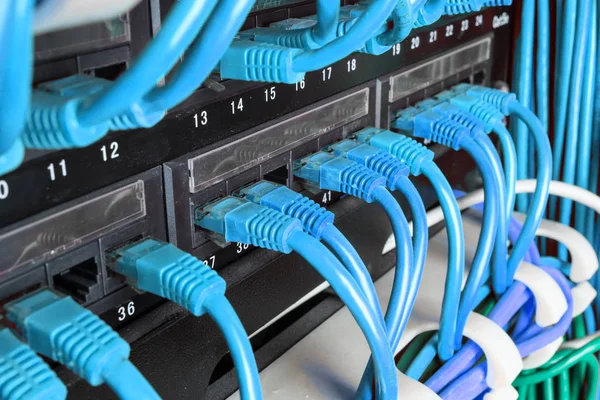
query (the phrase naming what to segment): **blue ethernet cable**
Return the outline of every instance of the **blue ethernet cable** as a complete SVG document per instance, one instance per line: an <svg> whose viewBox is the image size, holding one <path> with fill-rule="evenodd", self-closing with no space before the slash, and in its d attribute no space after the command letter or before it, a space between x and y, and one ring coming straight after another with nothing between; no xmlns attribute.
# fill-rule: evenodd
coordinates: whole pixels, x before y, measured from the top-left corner
<svg viewBox="0 0 600 400"><path fill-rule="evenodd" d="M300 44L286 43L289 47L271 43L263 43L245 38L243 33L239 40L235 40L225 53L219 65L221 77L225 78L252 81L294 83L302 80L306 72L320 69L328 66L360 49L374 36L378 34L394 9L397 0L373 0L361 16L354 20L341 21L337 28L337 38L319 48L303 50L299 48ZM276 39L278 35L274 38L264 38L269 41ZM344 34L338 36L340 28ZM349 29L344 31L348 25Z"/></svg>
<svg viewBox="0 0 600 400"><path fill-rule="evenodd" d="M503 287L508 287L512 282L512 278L519 266L531 242L535 237L538 228L545 211L548 200L549 188L552 172L552 160L551 149L548 137L538 118L532 112L517 101L515 95L484 87L472 86L465 91L467 95L461 98L469 103L468 97L474 97L493 106L505 115L513 115L524 121L534 141L537 157L537 186L532 198L522 232L514 246L508 261L508 280ZM473 107L478 106L474 103Z"/></svg>
<svg viewBox="0 0 600 400"><path fill-rule="evenodd" d="M417 15L414 25L416 27L420 27L430 25L440 19L443 15L445 10L446 0L424 0L426 1L416 2L413 5L413 14Z"/></svg>
<svg viewBox="0 0 600 400"><path fill-rule="evenodd" d="M240 32L241 38L259 42L270 43L278 46L310 50L311 49L317 49L335 39L343 29L338 29L343 26L348 22L340 20L340 13L341 7L339 2L324 0L317 0L317 13L314 18L294 19L289 19L273 24L269 28L260 27Z"/></svg>
<svg viewBox="0 0 600 400"><path fill-rule="evenodd" d="M296 72L306 72L321 69L349 55L354 51L362 47L366 41L374 35L391 14L396 6L397 0L373 0L365 12L357 20L349 31L343 36L332 41L319 49L306 51L293 58L293 70Z"/></svg>
<svg viewBox="0 0 600 400"><path fill-rule="evenodd" d="M586 55L586 44L590 42L586 39L582 46L575 46L573 57L573 65L570 78L570 94L568 110L569 119L568 117L564 156L562 181L570 184L574 184L575 178L576 168L580 167L577 162L578 157L577 150L577 143L581 135L581 105L585 67ZM579 38L585 38L588 33L591 22L590 14L592 1L579 1L577 9L577 13L578 17L575 35ZM561 199L560 203L559 220L561 223L569 225L571 221L571 215L573 206L573 202L568 199ZM559 259L567 260L568 254L566 247L563 245L559 245L558 252Z"/></svg>
<svg viewBox="0 0 600 400"><path fill-rule="evenodd" d="M507 200L506 207L506 217L510 216L514 208L517 174L516 168L517 162L515 145L510 134L503 123L504 116L498 111L491 106L480 104L475 105L471 103L463 101L451 92L446 91L438 94L439 99L430 98L417 103L416 107L426 110L430 109L448 117L454 121L459 123L473 132L482 131L489 134L493 132L498 137L503 158L506 182L505 187ZM470 85L458 85L452 89L459 93L463 90L467 90ZM473 111L476 115L471 114Z"/></svg>
<svg viewBox="0 0 600 400"><path fill-rule="evenodd" d="M520 101L527 105L530 101L532 88L533 63L534 33L535 0L524 0L521 16L521 30L517 42L517 55L514 70L515 81L514 90ZM521 121L518 121L511 127L517 147L517 155L519 162L517 167L518 171L518 179L527 179L528 157L528 137L525 133L525 127ZM521 195L517 197L517 208L521 211L526 211L528 204L528 200L526 195Z"/></svg>
<svg viewBox="0 0 600 400"><path fill-rule="evenodd" d="M565 2L559 14L561 19L557 19L557 37L561 33L557 42L557 55L555 89L553 151L553 180L561 180L562 164L563 153L565 142L565 135L567 123L568 105L571 98L570 91L574 48L579 46L575 46L575 35L578 0ZM555 219L557 211L558 200L555 196L550 199L548 212L550 219Z"/></svg>
<svg viewBox="0 0 600 400"><path fill-rule="evenodd" d="M259 375L252 347L242 324L230 303L225 296L226 283L216 272L194 257L170 244L151 238L147 238L116 250L109 255L110 266L127 277L131 284L140 289L171 300L185 308L197 317L207 314L216 322L226 341L231 353L239 383L241 399L263 399Z"/></svg>
<svg viewBox="0 0 600 400"><path fill-rule="evenodd" d="M443 360L449 359L454 353L454 343L462 281L464 272L464 240L461 214L449 183L441 171L433 161L434 155L431 151L412 139L408 137L388 131L375 128L367 128L356 133L357 140L388 152L410 167L413 175L425 175L431 183L439 199L446 220L449 246L448 253L448 269L445 287L440 325L440 340L438 348L438 353Z"/></svg>
<svg viewBox="0 0 600 400"><path fill-rule="evenodd" d="M568 306L567 312L563 316L557 324L544 330L534 323L519 336L514 338L522 358L524 358L539 349L551 343L565 334L572 322L573 306L573 299L568 281L561 272L553 268L541 267L545 271L554 278L559 285L567 300ZM451 400L476 397L487 389L485 378L487 366L485 361L464 373L455 370L452 376L461 376L442 390L440 394L442 398ZM496 321L490 313L490 319ZM501 327L505 324L498 323Z"/></svg>
<svg viewBox="0 0 600 400"><path fill-rule="evenodd" d="M294 175L325 190L332 190L357 197L368 202L375 202L383 208L391 223L396 243L396 268L390 301L385 316L385 324L387 328L389 343L396 343L400 338L405 327L402 323L404 314L409 307L407 303L411 279L410 274L414 267L413 252L411 245L411 236L408 223L398 203L385 187L385 178L356 162L322 151L306 157L296 162L294 169Z"/></svg>
<svg viewBox="0 0 600 400"><path fill-rule="evenodd" d="M77 116L80 124L84 126L90 126L104 122L126 111L132 103L136 102L149 92L166 73L171 70L183 53L193 42L210 16L213 9L218 2L214 0L180 0L173 5L159 32L132 66L112 85L95 96L79 105L77 109Z"/></svg>
<svg viewBox="0 0 600 400"><path fill-rule="evenodd" d="M581 124L581 134L577 149L578 167L576 173L576 185L589 190L590 188L590 163L592 156L592 139L594 127L593 123L594 117L594 102L600 102L600 99L595 99L596 71L597 55L598 25L597 20L598 6L596 1L592 1L591 20L587 37L587 47L585 66L582 97ZM586 208L580 204L576 204L575 215L575 228L582 233L591 241L591 236L587 230L587 222L586 217L589 218ZM594 219L593 213L591 218Z"/></svg>
<svg viewBox="0 0 600 400"><path fill-rule="evenodd" d="M122 338L97 316L77 303L71 297L62 297L47 289L43 289L15 300L5 305L7 319L14 323L31 349L64 365L86 380L94 387L106 383L123 400L160 399L158 394L129 360L130 346Z"/></svg>
<svg viewBox="0 0 600 400"><path fill-rule="evenodd" d="M146 113L142 97L156 86L156 82L174 66L183 52L192 42L210 15L217 0L182 0L175 4L160 31L133 65L115 82L78 75L47 83L33 92L32 105L23 134L23 142L27 148L46 149L61 149L86 146L105 136L110 129L126 129L139 126L152 127L164 117L165 109L154 113Z"/></svg>
<svg viewBox="0 0 600 400"><path fill-rule="evenodd" d="M32 31L35 2L31 0L11 0L3 3L0 10L0 46L2 50L0 57L0 105L0 176L17 168L24 158L24 147L19 138L24 127L31 100L31 87L33 76L33 42Z"/></svg>
<svg viewBox="0 0 600 400"><path fill-rule="evenodd" d="M196 225L220 235L228 242L241 242L288 254L295 251L309 263L328 282L348 308L363 332L371 349L376 371L376 386L380 399L396 399L398 387L393 355L388 342L384 327L374 314L369 312L370 308L351 275L345 269L336 257L319 241L303 231L301 222L267 207L261 206L240 198L227 197L197 209L195 221ZM357 191L368 190L371 182L367 181L362 182L365 186L357 187Z"/></svg>
<svg viewBox="0 0 600 400"><path fill-rule="evenodd" d="M24 343L17 338L10 330L5 328L0 330L0 399L5 400L64 400L67 396L67 389L63 383L43 360Z"/></svg>
<svg viewBox="0 0 600 400"><path fill-rule="evenodd" d="M202 29L196 41L188 51L181 65L175 71L173 76L167 84L161 87L156 87L145 96L144 100L151 112L171 109L191 95L207 78L229 47L243 24L255 1L251 0L224 0L219 2L210 19Z"/></svg>
<svg viewBox="0 0 600 400"><path fill-rule="evenodd" d="M474 301L478 290L484 283L487 268L494 250L493 276L494 288L506 279L506 253L507 219L504 213L505 194L504 187L505 180L498 156L492 143L481 129L471 131L462 124L451 119L452 110L443 111L441 107L434 108L440 111L429 110L425 111L412 107L403 110L397 114L397 119L391 124L396 128L413 136L431 140L456 150L465 150L475 161L481 172L486 193L484 207L484 218L482 226L482 230L467 281L461 297L454 345L457 350L462 342L462 333L468 317L474 306ZM464 125L470 125L465 120Z"/></svg>
<svg viewBox="0 0 600 400"><path fill-rule="evenodd" d="M400 191L408 201L414 219L413 252L414 266L411 272L411 281L407 301L408 307L404 307L399 326L401 332L407 323L415 301L422 277L427 251L428 230L426 213L422 199L414 186L408 178L409 168L390 154L374 147L351 140L346 139L328 146L326 150L337 156L342 157L357 163L386 178L387 186L390 191ZM369 363L362 378L356 395L361 398L369 398L369 386L372 379L372 367ZM397 348L401 336L389 331L392 327L388 326L391 346L393 349ZM392 296L397 295L393 292Z"/></svg>
<svg viewBox="0 0 600 400"><path fill-rule="evenodd" d="M383 316L374 284L368 270L360 256L352 245L334 224L334 214L319 205L310 199L284 186L266 181L262 181L240 189L234 194L254 203L280 212L285 215L300 220L305 231L318 240L323 240L334 252L355 280L370 306L374 315L378 315L383 324Z"/></svg>

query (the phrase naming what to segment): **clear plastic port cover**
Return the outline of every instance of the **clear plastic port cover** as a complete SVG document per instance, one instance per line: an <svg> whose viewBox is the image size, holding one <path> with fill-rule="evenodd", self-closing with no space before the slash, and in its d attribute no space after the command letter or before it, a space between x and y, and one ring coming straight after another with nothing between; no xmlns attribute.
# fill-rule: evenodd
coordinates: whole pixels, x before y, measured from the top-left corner
<svg viewBox="0 0 600 400"><path fill-rule="evenodd" d="M134 183L94 198L21 227L0 235L0 278L18 268L42 262L83 243L95 239L112 230L144 217L146 213L144 182L140 180Z"/></svg>
<svg viewBox="0 0 600 400"><path fill-rule="evenodd" d="M395 75L390 78L390 84L389 101L394 102L404 97L442 81L454 75L470 69L475 66L490 59L492 39L490 36L466 45L460 48L413 68Z"/></svg>
<svg viewBox="0 0 600 400"><path fill-rule="evenodd" d="M261 163L275 156L279 155L328 132L343 126L368 114L369 110L369 87L326 104L317 107L252 134L231 143L188 160L190 175L190 192L194 193Z"/></svg>

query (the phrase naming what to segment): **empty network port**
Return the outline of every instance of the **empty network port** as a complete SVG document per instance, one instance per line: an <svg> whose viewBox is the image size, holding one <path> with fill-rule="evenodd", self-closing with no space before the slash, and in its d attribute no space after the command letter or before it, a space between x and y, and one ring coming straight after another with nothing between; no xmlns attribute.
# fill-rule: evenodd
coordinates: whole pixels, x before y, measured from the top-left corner
<svg viewBox="0 0 600 400"><path fill-rule="evenodd" d="M72 267L53 276L54 287L57 291L70 296L78 302L84 304L88 304L102 297L103 293L101 281L101 276L98 263L96 258L90 258Z"/></svg>
<svg viewBox="0 0 600 400"><path fill-rule="evenodd" d="M85 305L89 304L102 298L104 294L101 271L101 264L97 244L94 243L64 255L47 264L48 274L51 278L50 283L55 290L71 297L78 302Z"/></svg>
<svg viewBox="0 0 600 400"><path fill-rule="evenodd" d="M127 68L127 64L123 61L122 63L114 64L103 67L93 69L85 72L90 75L94 76L98 78L101 78L109 80L115 80L123 73L124 73Z"/></svg>

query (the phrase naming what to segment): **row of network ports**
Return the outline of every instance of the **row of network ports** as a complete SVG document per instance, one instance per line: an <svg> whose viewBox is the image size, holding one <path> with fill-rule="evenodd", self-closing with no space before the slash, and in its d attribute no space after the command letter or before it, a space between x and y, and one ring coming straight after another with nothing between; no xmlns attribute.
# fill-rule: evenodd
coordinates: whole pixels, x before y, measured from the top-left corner
<svg viewBox="0 0 600 400"><path fill-rule="evenodd" d="M149 236L168 240L184 250L190 252L220 271L253 249L237 244L224 247L194 224L194 211L203 204L231 194L241 187L264 179L285 185L326 205L334 202L341 196L330 192L307 192L293 175L293 162L367 126L387 126L393 112L457 82L485 83L490 70L485 63L471 66L458 73L440 75L440 79L420 84L414 77L432 69L440 69L449 57L459 57L469 52L489 54L490 38L485 38L456 52L424 63L410 70L368 83L262 126L233 137L215 147L197 151L114 185L5 229L0 237L3 249L0 278L0 306L8 300L39 287L50 287L77 300L102 315L114 325L119 326L157 304L156 299L145 298L127 309L132 300L141 296L129 289L123 279L107 268L106 254L120 245ZM383 97L388 107L381 107Z"/></svg>

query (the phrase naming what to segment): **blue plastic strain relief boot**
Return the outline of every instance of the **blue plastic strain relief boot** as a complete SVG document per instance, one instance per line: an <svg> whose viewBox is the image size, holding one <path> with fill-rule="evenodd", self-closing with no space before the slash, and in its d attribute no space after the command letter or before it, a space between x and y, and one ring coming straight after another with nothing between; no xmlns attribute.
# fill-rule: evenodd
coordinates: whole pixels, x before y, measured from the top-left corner
<svg viewBox="0 0 600 400"><path fill-rule="evenodd" d="M292 190L287 187L270 182L263 181L241 189L237 194L254 203L278 211L283 214L299 220L305 230L315 238L320 239L324 229L329 225L333 224L334 220L334 214L319 205L312 200Z"/></svg>
<svg viewBox="0 0 600 400"><path fill-rule="evenodd" d="M259 247L289 254L292 250L288 244L289 237L296 231L302 231L301 222L272 209L252 203L244 199L229 196L225 198L209 204L196 210L195 224L203 228L223 236L227 242L239 242L253 245Z"/></svg>
<svg viewBox="0 0 600 400"><path fill-rule="evenodd" d="M443 115L433 111L421 111L415 114L413 108L405 110L408 112L400 112L398 115L398 121L408 122L412 122L413 126L412 134L416 137L423 138L456 150L461 150L461 141L471 133L460 124Z"/></svg>
<svg viewBox="0 0 600 400"><path fill-rule="evenodd" d="M493 106L504 115L507 116L510 114L509 107L510 102L517 100L515 93L508 93L495 89L480 86L464 84L460 84L452 88L453 91L459 92L481 100L486 103Z"/></svg>
<svg viewBox="0 0 600 400"><path fill-rule="evenodd" d="M501 124L504 119L504 115L493 106L483 101L471 96L464 94L458 94L454 92L447 91L439 94L439 98L443 98L453 105L462 109L467 112L468 112L484 123L486 133L490 133L497 124Z"/></svg>
<svg viewBox="0 0 600 400"><path fill-rule="evenodd" d="M236 40L231 45L221 60L220 65L220 73L222 78L227 79L234 79L248 81L254 81L280 83L288 83L290 84L300 82L304 77L304 73L293 72L293 59L302 53L302 49L283 47L267 43L254 42L249 40Z"/></svg>
<svg viewBox="0 0 600 400"><path fill-rule="evenodd" d="M446 15L457 15L464 14L481 10L484 5L484 0L447 0L444 10Z"/></svg>
<svg viewBox="0 0 600 400"><path fill-rule="evenodd" d="M61 297L47 289L38 291L7 304L5 308L7 312L7 318L16 325L29 345L33 350L66 366L85 379L94 387L105 383L104 375L108 373L114 365L128 359L130 351L129 345L102 320L69 297Z"/></svg>
<svg viewBox="0 0 600 400"><path fill-rule="evenodd" d="M378 187L385 186L385 178L378 174L373 172L353 161L324 152L318 152L295 163L294 174L297 176L319 185L320 189L331 190L351 195L362 199L368 202L374 201L373 194L373 190Z"/></svg>
<svg viewBox="0 0 600 400"><path fill-rule="evenodd" d="M484 2L484 6L487 7L494 7L505 6L509 6L513 4L513 0L485 0Z"/></svg>
<svg viewBox="0 0 600 400"><path fill-rule="evenodd" d="M421 144L406 136L389 131L376 128L367 128L355 134L358 141L366 143L385 151L391 154L410 168L411 174L417 176L421 174L421 168L424 163L428 163L434 160L434 153Z"/></svg>
<svg viewBox="0 0 600 400"><path fill-rule="evenodd" d="M292 19L283 21L275 27L272 25L268 28L256 28L240 32L240 38L251 40L255 42L267 43L287 48L308 49L308 50L320 48L322 46L313 39L313 27L317 21L306 19ZM285 29L278 28L285 22L287 22Z"/></svg>
<svg viewBox="0 0 600 400"><path fill-rule="evenodd" d="M182 306L196 316L205 315L204 303L207 298L213 295L225 295L226 283L214 270L196 258L170 244L149 238L116 250L111 256L114 260L113 268L118 272L128 277L137 288L168 299Z"/></svg>
<svg viewBox="0 0 600 400"><path fill-rule="evenodd" d="M430 99L417 103L416 106L425 110L431 110L437 113L445 116L460 124L471 131L485 131L485 125L481 120L470 113L446 101L442 101L431 99Z"/></svg>
<svg viewBox="0 0 600 400"><path fill-rule="evenodd" d="M1 329L0 334L0 398L4 400L64 400L67 395L67 389L63 383L43 360L24 343L19 340L7 329Z"/></svg>
<svg viewBox="0 0 600 400"><path fill-rule="evenodd" d="M326 148L335 155L346 158L368 168L372 171L386 178L389 190L397 190L406 177L409 175L410 171L409 167L402 163L392 155L386 152L369 145L352 140L343 140L343 141L335 143Z"/></svg>

